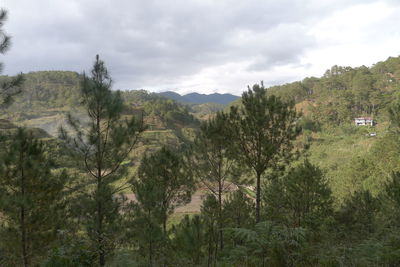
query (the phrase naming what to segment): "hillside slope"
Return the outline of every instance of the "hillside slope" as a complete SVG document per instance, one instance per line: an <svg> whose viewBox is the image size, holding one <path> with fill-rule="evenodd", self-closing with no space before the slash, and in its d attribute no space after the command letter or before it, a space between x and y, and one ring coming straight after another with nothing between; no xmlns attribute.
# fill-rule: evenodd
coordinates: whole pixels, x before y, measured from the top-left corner
<svg viewBox="0 0 400 267"><path fill-rule="evenodd" d="M25 74L25 82L22 87L22 93L16 96L12 105L8 108L1 111L0 118L17 126L22 126L35 129L43 134L49 133L52 138L57 138L60 126L67 126L66 116L69 113L85 122L87 116L81 104L80 93L79 89L81 76L73 72L51 71L44 72L36 72ZM158 95L144 90L121 91L122 98L125 102L124 116L143 116L145 124L149 129L142 135L141 147L131 153L133 153L141 156L144 151L157 149L162 144L170 144L175 146L183 142L187 138L192 135L193 130L198 127L199 122L190 112L189 107ZM9 77L2 76L0 79L8 79Z"/></svg>
<svg viewBox="0 0 400 267"><path fill-rule="evenodd" d="M268 92L296 102L296 108L303 113L302 125L304 130L301 139L309 144L308 156L313 163L323 168L330 182L334 195L343 200L357 189L368 189L377 195L392 171L400 170L398 162L400 156L397 136L390 130L386 110L400 99L400 56L376 64L369 68L364 66L356 68L334 66L319 78L311 77L292 83L268 88ZM56 137L58 128L61 124L65 124L65 113L71 112L79 116L85 116L83 111L79 106L79 74L72 72L34 72L26 75L26 82L23 89L24 93L15 98L15 103L7 110L2 112L0 117L11 121L16 124L44 129ZM184 141L184 136L190 136L198 124L192 113L197 113L202 119L207 119L215 112L222 109L225 105L207 104L196 105L189 107L155 93L150 93L144 90L121 92L127 106L125 115L144 115L148 130L144 135L143 146L138 153L145 149L154 149L162 143L176 144ZM374 117L378 124L372 127L354 127L353 118L365 115ZM236 99L231 105L240 104L240 99ZM370 133L377 133L374 137L369 136Z"/></svg>
<svg viewBox="0 0 400 267"><path fill-rule="evenodd" d="M297 103L295 108L302 112L303 139L309 143L310 148L307 154L311 162L323 168L328 179L333 192L337 199L342 201L352 195L355 191L368 190L377 195L381 192L391 173L400 170L400 154L399 137L390 126L387 109L400 100L400 57L391 57L368 68L364 66L356 68L334 66L330 69L320 78L310 77L300 81L268 88L269 93ZM354 117L372 116L377 124L372 127L354 125Z"/></svg>
<svg viewBox="0 0 400 267"><path fill-rule="evenodd" d="M361 66L356 68L335 66L325 72L321 78L311 77L295 82L268 88L267 93L279 96L287 101L295 101L297 111L302 112L303 116L300 122L303 128L303 135L297 140L301 144L308 144L309 148L306 154L310 161L323 169L328 180L334 195L339 202L343 201L359 190L369 190L376 196L382 191L392 172L400 171L400 142L398 134L394 132L390 125L387 111L394 104L400 102L400 56L398 57L391 57L370 67ZM362 116L373 117L377 124L372 127L354 126L354 118ZM229 105L241 105L240 98ZM228 112L229 106L224 109Z"/></svg>
<svg viewBox="0 0 400 267"><path fill-rule="evenodd" d="M375 117L379 120L385 120L385 112L389 106L400 98L400 56L398 57L391 57L384 61L377 63L370 67L363 66L355 68L348 67L334 66L325 72L321 78L309 77L299 81L279 86L275 86L268 89L270 93L280 96L284 99L289 100L293 100L297 103L307 100L310 108L310 115L313 120L323 124L338 125L351 122L354 117L367 116Z"/></svg>

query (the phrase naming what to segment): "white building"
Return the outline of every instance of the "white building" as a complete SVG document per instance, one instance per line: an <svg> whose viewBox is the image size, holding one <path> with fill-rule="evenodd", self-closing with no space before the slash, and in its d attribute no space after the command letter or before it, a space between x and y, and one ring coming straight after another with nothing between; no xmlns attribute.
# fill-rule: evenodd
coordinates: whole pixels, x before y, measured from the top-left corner
<svg viewBox="0 0 400 267"><path fill-rule="evenodd" d="M357 126L373 126L374 124L373 118L369 117L359 117L354 119L356 127Z"/></svg>

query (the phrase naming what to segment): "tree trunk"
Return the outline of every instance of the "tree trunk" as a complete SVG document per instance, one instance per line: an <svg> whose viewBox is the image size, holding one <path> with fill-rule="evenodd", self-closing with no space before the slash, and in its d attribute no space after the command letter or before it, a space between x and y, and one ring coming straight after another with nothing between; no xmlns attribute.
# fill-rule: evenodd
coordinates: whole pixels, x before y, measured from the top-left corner
<svg viewBox="0 0 400 267"><path fill-rule="evenodd" d="M20 161L21 167L20 165L21 171L21 196L23 200L20 211L21 234L21 245L22 251L23 265L24 267L28 267L29 265L29 259L27 253L27 244L26 235L25 214L25 186L25 182L24 169L22 165L23 160L24 162L23 156L23 152L21 152L20 155Z"/></svg>
<svg viewBox="0 0 400 267"><path fill-rule="evenodd" d="M97 130L97 188L97 211L98 229L97 227L98 233L98 242L99 266L105 266L105 257L103 231L102 227L103 221L102 198L101 193L102 195L102 159L101 136L101 126L100 122L101 122L99 106L97 108L96 124Z"/></svg>
<svg viewBox="0 0 400 267"><path fill-rule="evenodd" d="M98 223L98 233L97 231L98 237L98 243L99 265L101 266L105 266L105 254L103 241L103 237L102 220L103 222L102 209L101 201L99 198L97 201Z"/></svg>
<svg viewBox="0 0 400 267"><path fill-rule="evenodd" d="M100 267L101 266L105 266L105 254L102 246L101 244L101 249L99 257L100 257L99 260Z"/></svg>
<svg viewBox="0 0 400 267"><path fill-rule="evenodd" d="M152 240L153 236L152 237L153 227L149 219L149 226L150 228L149 227L150 232L149 230L150 235L149 240L149 267L153 266L153 244ZM150 210L149 212L148 210L148 218L150 218L151 214Z"/></svg>
<svg viewBox="0 0 400 267"><path fill-rule="evenodd" d="M222 214L222 184L220 180L219 182L218 195L219 211L219 215L218 213L219 219L219 236L220 246L221 252L224 246L223 237L223 232L222 227L223 229Z"/></svg>
<svg viewBox="0 0 400 267"><path fill-rule="evenodd" d="M167 238L167 215L164 215L163 224L163 230L164 238L164 242L166 242ZM166 259L166 246L165 244L167 243L164 243L163 260L163 266L165 267L167 266Z"/></svg>
<svg viewBox="0 0 400 267"><path fill-rule="evenodd" d="M21 208L21 241L22 249L23 265L24 267L28 267L29 265L28 257L27 252L26 236L25 219L25 209L23 205Z"/></svg>
<svg viewBox="0 0 400 267"><path fill-rule="evenodd" d="M102 196L100 195L102 191L102 181L101 172L101 168L102 167L98 168L98 175L100 175L96 178L98 179L97 184L97 200L96 198L97 204L97 225L98 245L99 265L101 266L105 266L105 256L103 234L103 217L102 200Z"/></svg>
<svg viewBox="0 0 400 267"><path fill-rule="evenodd" d="M217 266L217 262L218 248L219 244L218 246L218 242L216 242L215 247L215 251L214 255L213 266L215 267Z"/></svg>
<svg viewBox="0 0 400 267"><path fill-rule="evenodd" d="M261 176L261 173L257 172L256 190L256 223L259 223L260 221L260 212L261 194L261 184L260 180Z"/></svg>
<svg viewBox="0 0 400 267"><path fill-rule="evenodd" d="M153 244L152 240L152 236L150 235L149 250L149 265L150 267L153 266L153 248L152 244L153 246L152 242Z"/></svg>
<svg viewBox="0 0 400 267"><path fill-rule="evenodd" d="M208 254L207 267L211 267L212 261L212 242L211 237L210 235L208 242Z"/></svg>

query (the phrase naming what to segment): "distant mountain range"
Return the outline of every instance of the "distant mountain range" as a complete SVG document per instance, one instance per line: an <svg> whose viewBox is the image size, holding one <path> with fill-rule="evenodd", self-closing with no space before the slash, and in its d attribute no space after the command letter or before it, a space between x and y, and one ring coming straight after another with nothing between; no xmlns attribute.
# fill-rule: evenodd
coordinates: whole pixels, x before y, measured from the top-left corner
<svg viewBox="0 0 400 267"><path fill-rule="evenodd" d="M218 94L220 93L206 94L192 93L184 95L181 95L175 92L169 91L165 91L167 92L162 92L158 94L164 97L175 100L182 103L198 104L209 103L215 103L222 104L226 105L239 98L240 97L230 94Z"/></svg>

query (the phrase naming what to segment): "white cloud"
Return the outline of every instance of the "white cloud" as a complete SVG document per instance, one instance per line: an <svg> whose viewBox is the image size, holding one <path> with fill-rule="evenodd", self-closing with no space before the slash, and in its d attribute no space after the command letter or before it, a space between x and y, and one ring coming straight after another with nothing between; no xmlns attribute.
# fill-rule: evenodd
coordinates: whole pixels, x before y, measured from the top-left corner
<svg viewBox="0 0 400 267"><path fill-rule="evenodd" d="M109 68L115 81L115 88L160 90L173 89L180 92L230 92L238 94L252 84L263 80L267 86L301 79L307 76L320 76L333 65L370 65L391 56L399 56L400 32L398 28L400 5L398 1L358 0L270 0L266 1L252 0L245 1L179 0L119 1L75 0L66 1L56 0L3 0L2 5L9 10L10 18L4 27L13 37L14 44L9 53L1 59L5 64L7 74L40 70L72 70L80 72L90 68L95 55L99 53Z"/></svg>
<svg viewBox="0 0 400 267"><path fill-rule="evenodd" d="M311 27L309 33L315 37L318 46L304 54L302 62L311 64L311 75L322 75L321 70L326 69L333 65L342 65L354 67L364 65L369 65L385 59L390 56L399 56L400 38L398 26L398 15L400 11L400 4L394 5L380 1L375 3L363 4L359 4L336 12L321 21L313 27Z"/></svg>

